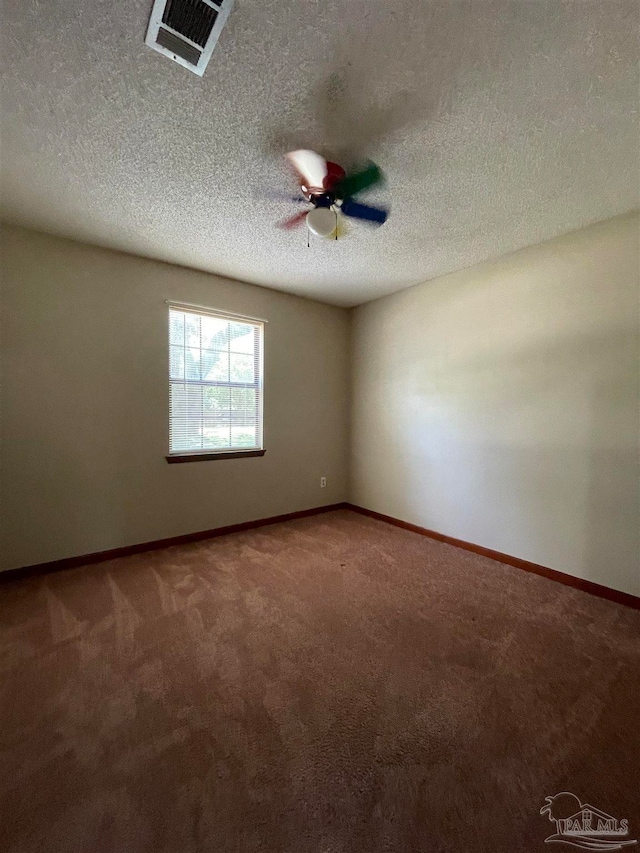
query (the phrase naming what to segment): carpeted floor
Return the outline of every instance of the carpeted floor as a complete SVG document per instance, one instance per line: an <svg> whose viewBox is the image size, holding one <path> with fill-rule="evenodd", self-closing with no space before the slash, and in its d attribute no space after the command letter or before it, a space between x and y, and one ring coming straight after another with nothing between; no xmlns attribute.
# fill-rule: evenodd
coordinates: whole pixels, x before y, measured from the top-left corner
<svg viewBox="0 0 640 853"><path fill-rule="evenodd" d="M5 853L358 853L540 853L556 827L540 811L547 797L566 791L630 824L630 838L640 838L640 613L345 510L33 579L0 582L0 849Z"/></svg>

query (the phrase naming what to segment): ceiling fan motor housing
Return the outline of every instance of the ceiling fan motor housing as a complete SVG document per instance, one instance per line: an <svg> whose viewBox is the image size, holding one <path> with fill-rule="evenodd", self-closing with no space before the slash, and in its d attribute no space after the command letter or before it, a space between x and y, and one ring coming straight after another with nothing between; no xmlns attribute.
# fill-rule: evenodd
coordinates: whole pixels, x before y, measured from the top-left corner
<svg viewBox="0 0 640 853"><path fill-rule="evenodd" d="M328 192L322 192L324 193L311 194L310 201L318 208L331 208L335 204L336 200L335 196Z"/></svg>

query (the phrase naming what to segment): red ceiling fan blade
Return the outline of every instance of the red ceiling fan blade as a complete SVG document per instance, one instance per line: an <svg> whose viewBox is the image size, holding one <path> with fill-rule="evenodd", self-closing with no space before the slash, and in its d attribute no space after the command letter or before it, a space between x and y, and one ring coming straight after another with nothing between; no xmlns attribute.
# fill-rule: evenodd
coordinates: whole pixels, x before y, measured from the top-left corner
<svg viewBox="0 0 640 853"><path fill-rule="evenodd" d="M331 191L337 183L344 179L346 173L344 169L339 165L331 161L327 161L327 174L324 180L324 190Z"/></svg>
<svg viewBox="0 0 640 853"><path fill-rule="evenodd" d="M290 152L286 155L288 160L296 171L303 185L309 189L322 189L328 172L327 164L326 160L314 151L303 149Z"/></svg>
<svg viewBox="0 0 640 853"><path fill-rule="evenodd" d="M305 220L309 210L304 210L290 218L282 221L278 223L278 227L286 230L290 230L300 225Z"/></svg>

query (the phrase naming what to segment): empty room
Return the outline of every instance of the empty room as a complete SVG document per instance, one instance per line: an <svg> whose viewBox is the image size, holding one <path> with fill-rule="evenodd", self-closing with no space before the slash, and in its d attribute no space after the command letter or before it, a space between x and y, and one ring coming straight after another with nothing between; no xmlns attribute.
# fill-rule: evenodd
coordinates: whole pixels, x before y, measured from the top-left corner
<svg viewBox="0 0 640 853"><path fill-rule="evenodd" d="M640 832L640 5L637 0L292 0L4 0L1 15L0 236L0 852L5 853L509 853L639 849Z"/></svg>

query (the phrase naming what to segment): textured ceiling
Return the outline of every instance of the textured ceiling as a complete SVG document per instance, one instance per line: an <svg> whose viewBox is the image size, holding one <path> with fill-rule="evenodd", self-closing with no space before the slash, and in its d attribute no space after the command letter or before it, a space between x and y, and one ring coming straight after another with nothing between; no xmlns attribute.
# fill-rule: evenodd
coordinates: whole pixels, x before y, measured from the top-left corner
<svg viewBox="0 0 640 853"><path fill-rule="evenodd" d="M202 80L143 45L152 0L4 0L3 35L2 207L4 219L85 241L202 269L344 305L353 305L638 207L637 44L640 9L636 0L303 0L237 0ZM392 217L379 231L357 223L343 241L306 243L306 231L281 232L272 224L296 209L284 203L255 200L254 187L294 187L280 154L292 146L315 148L343 163L371 156L385 169L388 185L372 197L391 201Z"/></svg>

